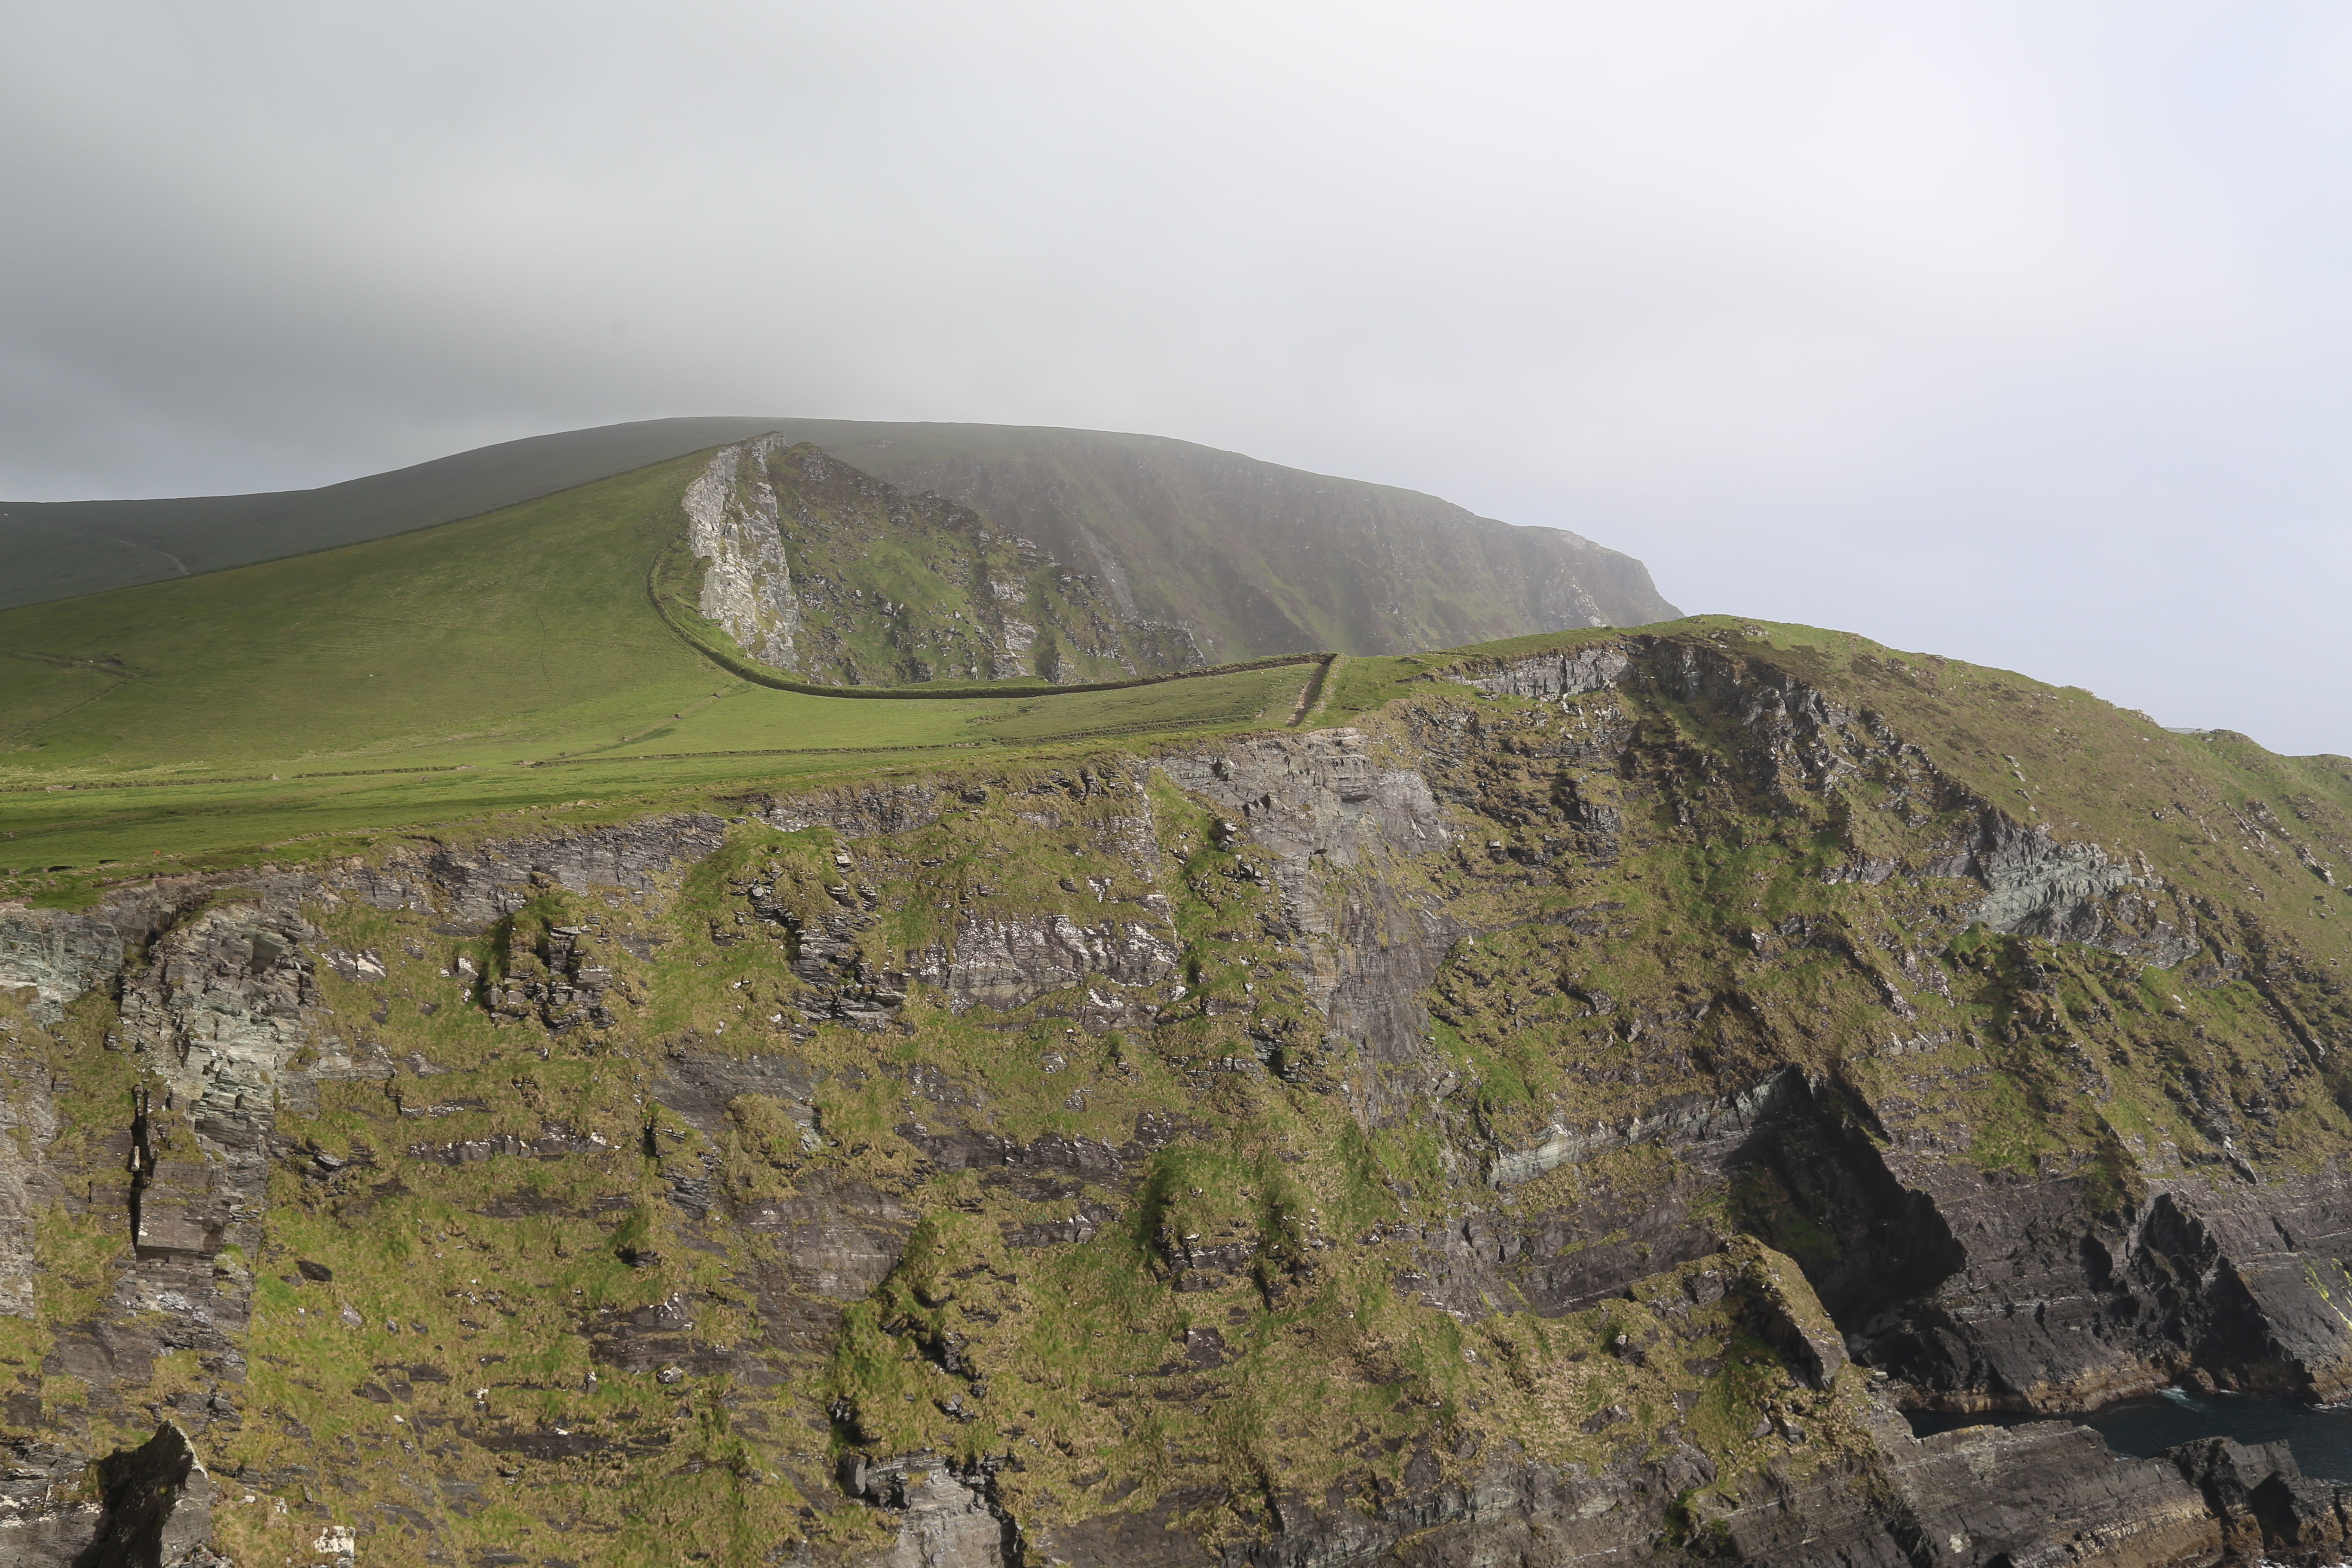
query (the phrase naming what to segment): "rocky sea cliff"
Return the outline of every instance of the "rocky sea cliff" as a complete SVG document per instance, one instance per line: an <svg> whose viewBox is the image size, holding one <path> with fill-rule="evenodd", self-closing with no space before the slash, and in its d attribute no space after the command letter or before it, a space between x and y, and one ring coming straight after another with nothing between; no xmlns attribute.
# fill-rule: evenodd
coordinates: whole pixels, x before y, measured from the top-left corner
<svg viewBox="0 0 2352 1568"><path fill-rule="evenodd" d="M13 1563L1150 1564L2336 1562L2352 1497L2302 1475L2284 1448L2215 1441L2131 1460L2063 1420L1912 1436L1906 1409L2062 1414L2177 1383L2337 1399L2352 1388L2352 1190L2338 868L2352 862L2341 761L2271 759L2230 737L2180 739L2078 693L1879 650L1708 631L1598 632L1426 661L1347 724L736 793L706 810L583 826L494 822L390 839L369 856L121 883L87 908L0 910L1 1561Z"/></svg>

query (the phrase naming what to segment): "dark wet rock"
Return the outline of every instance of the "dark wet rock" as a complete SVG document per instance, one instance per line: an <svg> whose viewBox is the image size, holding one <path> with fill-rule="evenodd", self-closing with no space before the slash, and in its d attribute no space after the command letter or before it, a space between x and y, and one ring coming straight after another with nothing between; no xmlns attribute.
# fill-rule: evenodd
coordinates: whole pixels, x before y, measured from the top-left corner
<svg viewBox="0 0 2352 1568"><path fill-rule="evenodd" d="M96 1531L81 1552L72 1560L75 1568L214 1568L226 1563L209 1546L215 1487L180 1429L168 1421L141 1447L110 1455L98 1464L103 1496ZM39 1563L39 1557L20 1557L11 1562Z"/></svg>
<svg viewBox="0 0 2352 1568"><path fill-rule="evenodd" d="M1862 1359L1906 1380L1930 1404L1986 1401L2017 1408L2074 1408L2168 1384L2179 1368L2194 1365L2236 1387L2300 1397L2338 1398L2352 1386L2352 1338L2305 1259L2334 1247L2352 1250L2352 1184L2327 1173L2226 1189L2192 1180L2152 1183L2147 1196L2122 1214L2098 1212L2079 1176L1997 1184L1965 1170L1895 1158L1889 1166L1932 1203L1933 1223L1951 1237L1957 1268L1917 1291L1857 1292L1839 1305L1841 1322ZM2296 1250L2282 1250L2281 1236L2296 1237Z"/></svg>

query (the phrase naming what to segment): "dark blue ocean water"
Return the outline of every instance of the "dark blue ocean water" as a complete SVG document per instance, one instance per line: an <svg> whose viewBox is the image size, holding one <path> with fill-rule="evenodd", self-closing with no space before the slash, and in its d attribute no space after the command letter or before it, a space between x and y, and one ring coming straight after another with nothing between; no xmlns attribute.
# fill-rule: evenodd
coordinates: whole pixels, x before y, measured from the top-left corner
<svg viewBox="0 0 2352 1568"><path fill-rule="evenodd" d="M2073 1418L2099 1431L2116 1452L2144 1458L2178 1444L2221 1435L2249 1444L2287 1440L2304 1473L2316 1479L2352 1485L2352 1406L2317 1406L2250 1394L2200 1394L2173 1389L2163 1394L2123 1400ZM2045 1416L1917 1415L1911 1417L1915 1433L1922 1436L1989 1421L2009 1426Z"/></svg>

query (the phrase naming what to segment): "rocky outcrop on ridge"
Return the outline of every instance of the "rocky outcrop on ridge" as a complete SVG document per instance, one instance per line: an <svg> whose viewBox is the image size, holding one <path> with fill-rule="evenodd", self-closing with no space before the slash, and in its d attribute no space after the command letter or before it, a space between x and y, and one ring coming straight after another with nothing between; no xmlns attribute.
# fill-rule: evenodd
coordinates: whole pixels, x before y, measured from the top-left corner
<svg viewBox="0 0 2352 1568"><path fill-rule="evenodd" d="M720 625L751 656L779 668L794 668L799 608L779 526L776 492L765 471L769 455L785 443L772 434L720 449L682 498L691 553L707 563L698 606L704 616Z"/></svg>

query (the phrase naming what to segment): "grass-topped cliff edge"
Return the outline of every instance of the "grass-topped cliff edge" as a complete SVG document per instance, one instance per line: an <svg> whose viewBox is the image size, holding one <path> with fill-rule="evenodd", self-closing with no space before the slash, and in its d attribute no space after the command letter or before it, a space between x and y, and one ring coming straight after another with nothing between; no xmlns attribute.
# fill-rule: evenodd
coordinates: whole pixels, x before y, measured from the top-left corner
<svg viewBox="0 0 2352 1568"><path fill-rule="evenodd" d="M10 1039L63 1073L28 1157L72 1193L28 1214L41 1293L5 1351L41 1392L10 1421L105 1452L173 1411L208 1464L262 1501L225 1510L220 1541L264 1555L334 1521L366 1529L372 1560L554 1552L584 1530L598 1563L793 1550L853 1562L962 1517L1066 1556L1132 1531L1239 1552L1340 1506L1401 1521L1452 1484L1527 1488L1537 1471L1589 1478L1525 1517L1566 1542L1770 1557L1767 1497L1818 1512L1846 1475L1890 1488L1915 1465L1888 1402L2061 1409L2177 1375L2328 1394L2352 1365L2326 1313L2352 1125L2336 1070L2352 788L2339 759L2274 759L2230 736L2180 737L2084 694L1809 629L1706 618L1338 665L1306 709L1183 733L914 754L815 776L756 762L618 799L529 799L382 832L215 852L241 872L90 888L163 916L141 961L49 1018L20 994ZM105 1173L113 1105L144 1084L145 1223L184 1212L238 1373L200 1343L94 1373L72 1344L135 1341L120 1281L190 1266L127 1247L129 1189ZM2317 1237L2284 1271L2267 1252L2231 1264L2242 1296L2179 1296L2187 1234L2229 1253L2244 1205ZM242 1189L233 1133L267 1089L267 1184L207 1233L205 1206ZM262 1040L242 1010L282 976L305 1012ZM2018 1436L2019 1486L2070 1473Z"/></svg>
<svg viewBox="0 0 2352 1568"><path fill-rule="evenodd" d="M2055 1426L1913 1442L1898 1407L2061 1412L2179 1379L2330 1398L2352 1390L2352 1079L2343 1069L2352 761L2278 758L2228 732L2183 737L2084 692L1818 630L1716 616L1083 691L841 699L739 679L664 616L647 586L692 459L425 534L0 616L23 668L0 821L17 860L0 914L0 1357L19 1515L64 1531L95 1496L86 1466L173 1421L221 1483L210 1538L236 1562L299 1561L340 1525L373 1563L939 1563L1450 1560L1896 1561L1926 1540L1938 1561L2200 1561L2238 1530L2172 1465L2119 1466Z"/></svg>

